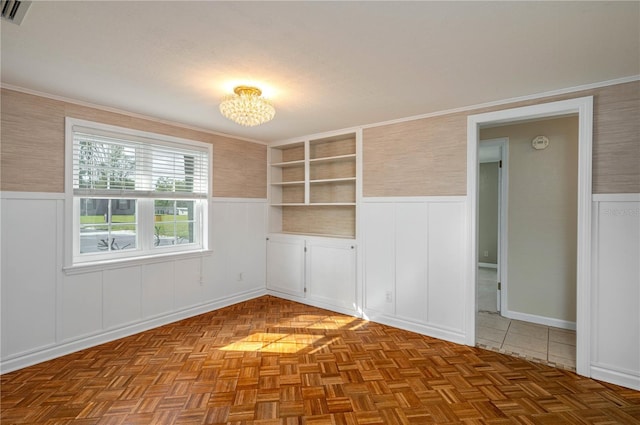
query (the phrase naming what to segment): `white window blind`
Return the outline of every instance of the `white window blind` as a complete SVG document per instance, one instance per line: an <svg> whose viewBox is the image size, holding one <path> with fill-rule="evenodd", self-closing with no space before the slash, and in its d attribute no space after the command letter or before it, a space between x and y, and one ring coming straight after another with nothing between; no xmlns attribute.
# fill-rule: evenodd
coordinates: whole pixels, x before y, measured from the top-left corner
<svg viewBox="0 0 640 425"><path fill-rule="evenodd" d="M206 147L179 144L131 135L122 135L102 130L73 125L73 190L75 196L98 197L146 197L168 199L185 199L206 198L208 194L208 151Z"/></svg>

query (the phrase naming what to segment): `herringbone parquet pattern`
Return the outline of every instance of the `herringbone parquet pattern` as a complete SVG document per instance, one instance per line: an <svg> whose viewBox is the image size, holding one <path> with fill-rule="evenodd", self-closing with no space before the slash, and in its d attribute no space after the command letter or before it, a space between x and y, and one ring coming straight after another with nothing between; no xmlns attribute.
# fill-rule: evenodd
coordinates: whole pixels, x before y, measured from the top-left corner
<svg viewBox="0 0 640 425"><path fill-rule="evenodd" d="M578 376L570 372L476 348L458 345L272 297L266 296L86 350L2 376L1 424L192 424L283 425L468 424L640 424L640 393Z"/></svg>

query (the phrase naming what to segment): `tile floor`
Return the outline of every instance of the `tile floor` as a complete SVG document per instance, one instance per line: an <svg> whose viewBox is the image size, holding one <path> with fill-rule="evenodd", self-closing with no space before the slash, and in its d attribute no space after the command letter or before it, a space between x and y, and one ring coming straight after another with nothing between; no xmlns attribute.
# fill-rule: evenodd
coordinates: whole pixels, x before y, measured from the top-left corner
<svg viewBox="0 0 640 425"><path fill-rule="evenodd" d="M476 342L478 346L491 350L500 352L570 370L575 370L576 354L576 340L575 331L556 328L510 319L501 316L496 312L495 270L479 268L477 297L478 301L477 334Z"/></svg>

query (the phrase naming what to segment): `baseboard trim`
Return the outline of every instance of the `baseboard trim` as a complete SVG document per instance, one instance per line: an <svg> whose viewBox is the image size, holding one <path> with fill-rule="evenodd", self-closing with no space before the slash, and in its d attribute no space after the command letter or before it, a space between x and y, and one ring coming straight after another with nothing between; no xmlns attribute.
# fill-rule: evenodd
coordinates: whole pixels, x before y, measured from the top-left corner
<svg viewBox="0 0 640 425"><path fill-rule="evenodd" d="M453 330L436 327L431 325L413 322L401 319L376 311L365 309L363 317L367 320L378 323L436 338L459 344L466 345L466 336L464 333Z"/></svg>
<svg viewBox="0 0 640 425"><path fill-rule="evenodd" d="M138 322L116 329L88 336L75 340L40 348L36 351L18 354L0 362L0 375L20 369L98 345L129 336L161 326L191 317L210 312L218 309L266 295L266 289L262 289L248 291L223 298L151 319Z"/></svg>
<svg viewBox="0 0 640 425"><path fill-rule="evenodd" d="M591 378L594 379L599 380L618 385L635 390L640 391L640 376L632 374L613 370L598 366L591 365Z"/></svg>
<svg viewBox="0 0 640 425"><path fill-rule="evenodd" d="M350 316L361 318L361 316L357 310L334 305L326 303L313 299L300 297L288 294L275 290L269 290L269 289L265 292L269 295L279 298L303 304Z"/></svg>
<svg viewBox="0 0 640 425"><path fill-rule="evenodd" d="M576 330L576 322L569 321L530 314L506 310L501 312L501 315L507 318L512 319L548 326L564 329L571 330Z"/></svg>

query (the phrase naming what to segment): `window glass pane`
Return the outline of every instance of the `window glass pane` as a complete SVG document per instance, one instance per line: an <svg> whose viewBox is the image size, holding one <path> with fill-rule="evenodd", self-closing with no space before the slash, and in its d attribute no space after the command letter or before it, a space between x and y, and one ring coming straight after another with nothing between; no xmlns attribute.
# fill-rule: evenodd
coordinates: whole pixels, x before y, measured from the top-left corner
<svg viewBox="0 0 640 425"><path fill-rule="evenodd" d="M194 218L195 205L196 201L174 200L155 200L154 209L155 209L154 230L155 235L154 244L157 247L195 243L196 241L194 230L196 228Z"/></svg>
<svg viewBox="0 0 640 425"><path fill-rule="evenodd" d="M74 191L69 196L73 196L73 225L69 232L73 255L72 263L96 262L198 250L207 245L207 236L202 234L207 224L202 221L209 194L209 172L211 147L207 144L80 120L69 118L66 127L72 137L66 137L73 163L66 177Z"/></svg>
<svg viewBox="0 0 640 425"><path fill-rule="evenodd" d="M133 249L137 247L137 226L136 199L110 199L80 198L80 254L89 253Z"/></svg>
<svg viewBox="0 0 640 425"><path fill-rule="evenodd" d="M111 142L102 142L86 135L78 135L77 172L77 187L84 189L113 189L117 190L130 189L135 189L136 153L133 147Z"/></svg>
<svg viewBox="0 0 640 425"><path fill-rule="evenodd" d="M180 200L176 201L178 221L177 229L178 235L181 238L179 243L196 243L195 232L196 227L194 219L195 213L195 207L196 201Z"/></svg>

